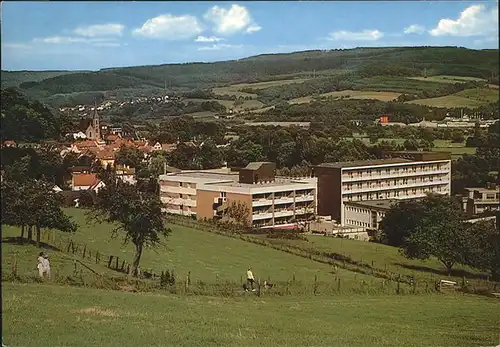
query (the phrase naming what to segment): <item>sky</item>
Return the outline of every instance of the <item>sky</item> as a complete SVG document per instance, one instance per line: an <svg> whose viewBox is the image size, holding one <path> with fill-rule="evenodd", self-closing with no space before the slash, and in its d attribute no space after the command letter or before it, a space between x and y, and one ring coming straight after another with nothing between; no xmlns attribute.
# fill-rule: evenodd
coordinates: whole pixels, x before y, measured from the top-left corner
<svg viewBox="0 0 500 347"><path fill-rule="evenodd" d="M342 49L358 47L395 46L459 46L475 49L498 48L498 1L491 0L482 2L454 1L372 1L360 2L354 1L322 2L318 1L232 2L187 1L183 2L116 2L112 1L80 2L63 1L49 2L1 2L1 8L1 64L2 70L94 70L111 67L193 62L208 62L237 59L264 53L280 53L316 49Z"/></svg>

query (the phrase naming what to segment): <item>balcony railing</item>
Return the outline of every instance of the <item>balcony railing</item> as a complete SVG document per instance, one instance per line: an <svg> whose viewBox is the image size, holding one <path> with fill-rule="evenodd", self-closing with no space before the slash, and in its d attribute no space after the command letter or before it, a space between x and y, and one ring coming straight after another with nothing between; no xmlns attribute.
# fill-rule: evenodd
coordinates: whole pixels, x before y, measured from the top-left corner
<svg viewBox="0 0 500 347"><path fill-rule="evenodd" d="M430 181L426 182L413 183L398 185L380 185L376 187L365 187L357 188L359 187L354 187L350 189L344 189L342 194L349 194L369 192L378 191L390 190L401 189L410 189L414 187L430 186L435 185L441 185L448 184L451 182L448 180L435 180L431 182Z"/></svg>
<svg viewBox="0 0 500 347"><path fill-rule="evenodd" d="M342 175L342 181L345 182L363 181L370 180L378 180L395 178L400 177L410 177L419 176L434 175L432 174L438 175L451 173L449 167L448 169L432 170L422 171L424 170L418 170L414 172L412 171L395 173L395 172L388 173L374 174L365 174L367 173L361 175L353 174L352 177L349 175Z"/></svg>

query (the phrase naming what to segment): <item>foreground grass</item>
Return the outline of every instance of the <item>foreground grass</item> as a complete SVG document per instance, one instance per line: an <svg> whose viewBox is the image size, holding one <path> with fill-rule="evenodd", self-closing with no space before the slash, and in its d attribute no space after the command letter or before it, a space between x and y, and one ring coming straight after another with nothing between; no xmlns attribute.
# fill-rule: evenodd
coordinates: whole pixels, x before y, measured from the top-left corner
<svg viewBox="0 0 500 347"><path fill-rule="evenodd" d="M190 271L192 282L203 281L207 283L214 283L218 280L226 280L239 283L246 274L246 269L251 266L257 278L286 282L294 276L298 280L309 282L314 281L315 276L321 281L332 279L332 266L315 262L301 257L266 247L211 233L174 225L170 225L172 232L166 242L166 246L155 250L146 250L143 254L141 265L142 270L152 269L156 272L173 269L179 278L184 278ZM66 213L72 216L79 225L79 230L74 234L70 235L58 233L58 237L63 238L71 237L76 243L86 244L88 248L94 251L98 249L101 254L118 256L120 261L125 260L131 264L134 254L134 248L131 244L123 246L120 239L111 239L110 234L111 228L110 224L87 224L85 216L85 210L77 209L67 209ZM371 276L363 275L344 270L338 270L338 276L342 278L343 286L348 287L350 283L363 280L372 280ZM18 236L20 229L3 226L2 231L2 236ZM6 256L3 265L9 265L14 257ZM57 269L57 264L53 262L53 268Z"/></svg>
<svg viewBox="0 0 500 347"><path fill-rule="evenodd" d="M500 306L499 301L482 297L462 296L339 297L331 298L270 298L250 296L236 299L201 297L166 296L155 294L138 294L81 288L63 287L40 284L21 285L4 282L2 290L3 342L9 346L233 346L382 346L489 346L497 344Z"/></svg>

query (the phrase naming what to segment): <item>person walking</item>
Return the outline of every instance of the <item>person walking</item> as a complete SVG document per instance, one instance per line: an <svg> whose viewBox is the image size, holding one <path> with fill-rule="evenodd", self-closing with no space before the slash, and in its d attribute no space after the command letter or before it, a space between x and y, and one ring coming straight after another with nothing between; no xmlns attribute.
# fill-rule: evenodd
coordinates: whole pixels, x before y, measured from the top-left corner
<svg viewBox="0 0 500 347"><path fill-rule="evenodd" d="M42 262L44 269L46 277L49 279L51 278L51 273L50 262L48 258L48 255L45 255Z"/></svg>
<svg viewBox="0 0 500 347"><path fill-rule="evenodd" d="M253 271L252 273L250 266L247 271L247 285L250 284L252 291L255 291L254 286L254 278ZM247 289L248 291L248 286Z"/></svg>
<svg viewBox="0 0 500 347"><path fill-rule="evenodd" d="M47 255L46 257L43 252L40 252L36 262L38 262L37 266L39 274L39 277L43 279L46 275L50 280L50 262Z"/></svg>
<svg viewBox="0 0 500 347"><path fill-rule="evenodd" d="M37 258L37 268L39 273L39 277L43 279L44 275L44 270L43 263L44 261L43 252L40 252Z"/></svg>

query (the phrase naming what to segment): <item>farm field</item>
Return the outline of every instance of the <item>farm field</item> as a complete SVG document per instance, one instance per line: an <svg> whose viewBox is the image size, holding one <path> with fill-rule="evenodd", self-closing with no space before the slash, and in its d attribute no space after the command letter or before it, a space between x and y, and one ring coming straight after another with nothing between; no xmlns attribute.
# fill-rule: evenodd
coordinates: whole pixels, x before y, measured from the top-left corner
<svg viewBox="0 0 500 347"><path fill-rule="evenodd" d="M215 94L220 95L234 95L237 97L246 97L257 98L259 95L255 94L243 92L239 91L244 88L263 89L271 87L286 85L296 83L301 83L309 79L305 78L296 78L298 79L279 80L262 82L250 83L245 83L235 84L224 87L213 88L212 90Z"/></svg>
<svg viewBox="0 0 500 347"><path fill-rule="evenodd" d="M3 342L8 346L144 346L334 346L350 347L381 346L492 346L498 343L498 333L500 301L483 297L434 295L409 296L292 298L251 297L232 299L196 296L187 297L175 295L139 294L83 288L57 286L42 284L16 284L3 282L2 289Z"/></svg>
<svg viewBox="0 0 500 347"><path fill-rule="evenodd" d="M430 150L435 151L451 152L452 159L457 159L465 154L476 154L476 147L465 147L465 142L459 143L455 143L450 140L441 140L437 139L439 140L434 140L434 147ZM396 144L401 145L407 140L404 138L379 138L377 141L378 144L382 141L395 141ZM367 145L371 145L368 137L365 137L365 135L359 134L354 134L353 133L354 137L347 137L348 140L357 139L363 141Z"/></svg>
<svg viewBox="0 0 500 347"><path fill-rule="evenodd" d="M441 75L435 75L437 76L421 77L408 77L408 79L423 81L437 82L442 83L464 83L472 81L485 81L484 79L472 77L457 76Z"/></svg>
<svg viewBox="0 0 500 347"><path fill-rule="evenodd" d="M264 105L263 103L257 100L241 100L241 103L237 103L236 101L229 100L207 99L209 100L203 99L185 99L184 102L186 103L191 102L196 103L200 103L208 101L214 101L224 106L229 110L230 109L241 111L245 109L261 109Z"/></svg>
<svg viewBox="0 0 500 347"><path fill-rule="evenodd" d="M271 278L275 281L288 281L295 274L297 280L312 282L316 274L320 280L325 280L331 277L330 273L333 269L330 265L318 263L304 258L241 240L179 226L170 225L173 230L164 247L156 250L146 250L143 254L141 265L142 270L152 269L156 272L175 269L176 275L184 277L190 270L192 281L203 281L209 283L215 283L217 278L240 283L241 277L249 266L253 268L256 278ZM86 244L87 248L105 254L117 256L122 260L132 261L134 254L133 244L122 247L121 240L110 238L111 225L107 224L87 225L84 210L78 209L69 209L65 211L79 223L80 227L76 233L71 235L58 233L57 237L67 238L71 237L75 243ZM371 276L366 276L343 270L338 273L346 284L350 281L366 278L371 280ZM3 227L2 237L19 236L19 228ZM3 263L9 267L12 261L12 256L6 256ZM58 267L54 264L54 272Z"/></svg>
<svg viewBox="0 0 500 347"><path fill-rule="evenodd" d="M288 102L291 104L297 104L308 103L314 100L322 98L339 98L343 97L347 99L371 99L383 101L391 101L396 99L401 93L392 92L364 91L345 90L341 91L337 91L326 93L321 94L316 97L311 96L307 96L293 99Z"/></svg>
<svg viewBox="0 0 500 347"><path fill-rule="evenodd" d="M432 107L440 107L444 108L463 107L476 108L492 102L498 101L499 97L498 89L484 88L479 88L477 89L469 89L453 94L445 96L433 98L413 100L405 103L424 105Z"/></svg>

